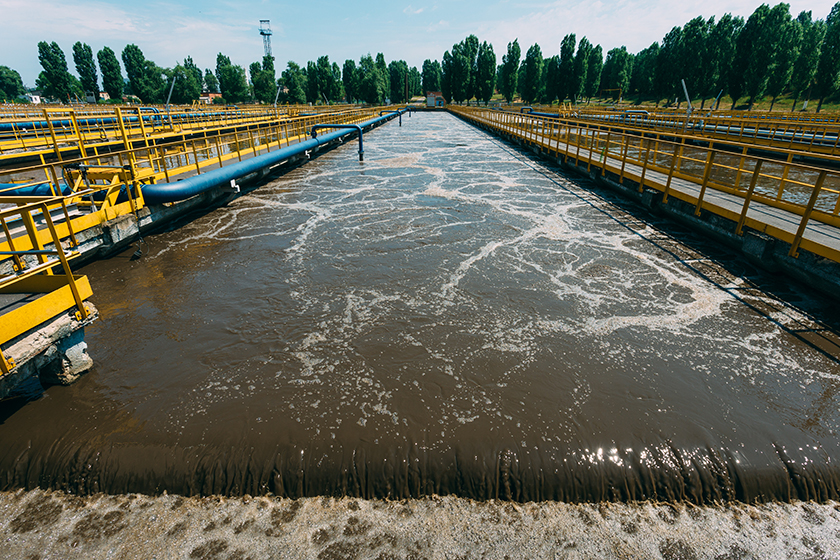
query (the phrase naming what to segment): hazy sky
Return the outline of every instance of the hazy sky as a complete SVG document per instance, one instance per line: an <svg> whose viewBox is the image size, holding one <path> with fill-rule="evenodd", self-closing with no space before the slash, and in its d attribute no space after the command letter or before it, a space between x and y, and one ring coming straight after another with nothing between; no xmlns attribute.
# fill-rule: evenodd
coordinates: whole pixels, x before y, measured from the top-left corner
<svg viewBox="0 0 840 560"><path fill-rule="evenodd" d="M0 64L19 70L26 86L32 86L41 69L37 57L37 41L57 41L65 53L70 71L75 74L71 46L78 40L89 44L95 52L107 45L119 55L126 44L134 43L159 66L170 67L190 55L201 68L215 68L216 53L222 52L243 67L262 58L263 49L258 20L269 18L273 32L272 45L278 71L290 60L303 64L324 55L341 65L345 59L383 52L387 61L403 59L420 69L425 58L440 59L444 51L471 33L493 44L499 63L508 43L518 37L523 56L530 45L538 42L545 57L558 54L560 40L569 32L588 37L593 44L601 44L605 53L611 48L624 45L634 53L661 39L673 26L682 25L695 16L719 16L728 12L746 17L761 3L753 0L566 0L562 1L468 0L444 2L406 0L400 3L379 0L287 2L271 0L240 2L221 0L182 0L137 2L86 0L0 0ZM794 17L802 10L811 10L815 19L825 19L834 0L792 1L790 10Z"/></svg>

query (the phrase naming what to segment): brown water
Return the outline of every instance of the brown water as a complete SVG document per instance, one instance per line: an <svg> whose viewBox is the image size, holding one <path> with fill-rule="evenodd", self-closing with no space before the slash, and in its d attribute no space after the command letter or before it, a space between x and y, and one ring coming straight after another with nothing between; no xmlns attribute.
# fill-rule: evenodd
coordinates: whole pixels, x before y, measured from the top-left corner
<svg viewBox="0 0 840 560"><path fill-rule="evenodd" d="M479 499L593 501L686 500L698 503L839 498L840 376L834 306L753 269L714 245L620 206L446 114L421 114L381 128L366 137L366 163L357 163L353 144L337 149L230 203L149 240L140 261L125 255L86 266L102 318L86 333L95 368L73 387L50 387L39 400L0 404L0 488L57 488L79 492L212 494L341 495L396 498L449 493Z"/></svg>

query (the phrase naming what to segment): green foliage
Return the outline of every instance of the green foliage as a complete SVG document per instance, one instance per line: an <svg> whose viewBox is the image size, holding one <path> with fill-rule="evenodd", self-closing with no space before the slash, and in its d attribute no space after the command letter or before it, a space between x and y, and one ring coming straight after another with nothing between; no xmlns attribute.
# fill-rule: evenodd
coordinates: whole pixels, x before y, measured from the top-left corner
<svg viewBox="0 0 840 560"><path fill-rule="evenodd" d="M218 81L220 91L228 103L238 103L249 99L250 94L245 74L245 70L240 66L232 64L230 58L218 52L216 64L216 77Z"/></svg>
<svg viewBox="0 0 840 560"><path fill-rule="evenodd" d="M515 94L518 88L518 75L521 53L517 38L512 43L508 43L507 52L503 57L502 61L501 80L501 91L507 102L512 102Z"/></svg>
<svg viewBox="0 0 840 560"><path fill-rule="evenodd" d="M573 98L573 90L574 60L576 42L576 38L575 34L567 34L563 39L561 43L559 59L559 68L557 89L558 97L561 102L567 98Z"/></svg>
<svg viewBox="0 0 840 560"><path fill-rule="evenodd" d="M207 92L212 93L220 93L218 80L217 79L210 69L206 69L204 74L203 81L204 88Z"/></svg>
<svg viewBox="0 0 840 560"><path fill-rule="evenodd" d="M655 42L647 48L639 52L635 57L630 83L629 91L638 93L640 104L642 96L652 94L654 90L654 79L657 60L659 52L659 44Z"/></svg>
<svg viewBox="0 0 840 560"><path fill-rule="evenodd" d="M415 67L411 67L409 71L409 93L410 97L423 95L422 84L422 78L419 70Z"/></svg>
<svg viewBox="0 0 840 560"><path fill-rule="evenodd" d="M445 51L443 55L441 65L442 69L441 78L441 91L444 98L449 102L453 102L452 91L452 70L453 58L449 51Z"/></svg>
<svg viewBox="0 0 840 560"><path fill-rule="evenodd" d="M840 80L840 2L833 6L829 15L826 20L826 27L815 80L814 89L819 99L819 103L817 111L821 110L824 99L836 91Z"/></svg>
<svg viewBox="0 0 840 560"><path fill-rule="evenodd" d="M543 93L543 79L544 63L541 50L538 44L534 44L528 50L523 64L524 68L524 82L520 88L520 93L523 99L527 103L531 103L540 99Z"/></svg>
<svg viewBox="0 0 840 560"><path fill-rule="evenodd" d="M163 103L168 92L167 87L168 83L164 79L164 72L150 60L146 60L140 48L133 44L129 44L122 50L122 59L132 92L145 103Z"/></svg>
<svg viewBox="0 0 840 560"><path fill-rule="evenodd" d="M599 86L603 65L603 53L601 45L597 45L591 49L587 64L587 70L584 95L589 99L596 94Z"/></svg>
<svg viewBox="0 0 840 560"><path fill-rule="evenodd" d="M403 103L407 101L406 94L406 87L409 70L406 61L392 61L389 65L389 72L391 89L390 94L391 103Z"/></svg>
<svg viewBox="0 0 840 560"><path fill-rule="evenodd" d="M471 63L468 57L470 53L467 45L463 42L453 45L452 52L449 57L444 56L443 72L444 76L444 80L448 85L451 97L451 101L460 103L468 99L467 95L470 84Z"/></svg>
<svg viewBox="0 0 840 560"><path fill-rule="evenodd" d="M97 99L99 90L97 81L97 72L93 57L91 46L77 41L73 46L73 57L77 73L79 74L81 85L86 92L92 92Z"/></svg>
<svg viewBox="0 0 840 560"><path fill-rule="evenodd" d="M103 88L108 94L112 101L120 101L122 98L124 83L119 63L113 50L106 46L97 53L97 57L102 75Z"/></svg>
<svg viewBox="0 0 840 560"><path fill-rule="evenodd" d="M56 42L48 43L43 41L38 43L39 60L43 69L36 82L36 86L41 90L43 95L62 100L69 100L73 89L72 77L68 70L65 55Z"/></svg>
<svg viewBox="0 0 840 560"><path fill-rule="evenodd" d="M492 45L485 41L481 45L478 52L475 76L475 96L487 104L493 95L496 83L496 56Z"/></svg>
<svg viewBox="0 0 840 560"><path fill-rule="evenodd" d="M342 81L347 102L352 102L358 98L358 91L359 87L358 78L358 71L354 60L349 59L344 62L342 70Z"/></svg>
<svg viewBox="0 0 840 560"><path fill-rule="evenodd" d="M25 89L20 75L17 71L6 66L0 66L0 100L8 101L12 101L25 94Z"/></svg>
<svg viewBox="0 0 840 560"><path fill-rule="evenodd" d="M573 69L573 77L571 83L571 89L570 94L572 101L576 103L579 96L584 95L588 72L588 60L591 54L592 46L586 37L583 37L578 45L577 53L574 60Z"/></svg>
<svg viewBox="0 0 840 560"><path fill-rule="evenodd" d="M607 89L618 90L612 92L613 98L618 99L621 94L628 91L630 83L630 77L632 72L633 56L623 47L611 49L607 54L602 73L601 80L602 89Z"/></svg>
<svg viewBox="0 0 840 560"><path fill-rule="evenodd" d="M437 60L426 59L423 64L422 71L422 89L424 94L430 92L437 91L441 91L441 76L442 72L441 65Z"/></svg>
<svg viewBox="0 0 840 560"><path fill-rule="evenodd" d="M675 97L682 95L680 77L683 73L683 33L681 27L674 27L663 39L657 56L654 79L654 90L658 99Z"/></svg>
<svg viewBox="0 0 840 560"><path fill-rule="evenodd" d="M728 93L729 85L732 80L730 74L735 66L734 62L736 54L736 42L744 23L743 19L727 13L717 23L709 35L712 53L712 67L713 87L710 93L721 96L720 92Z"/></svg>
<svg viewBox="0 0 840 560"><path fill-rule="evenodd" d="M560 55L555 55L545 61L545 98L548 102L552 102L560 96Z"/></svg>
<svg viewBox="0 0 840 560"><path fill-rule="evenodd" d="M382 101L384 102L384 97L388 96L390 92L390 75L383 53L377 53L375 60L375 66L379 74L379 80L381 80L382 86L383 97Z"/></svg>
<svg viewBox="0 0 840 560"><path fill-rule="evenodd" d="M285 87L289 90L283 97L283 102L294 104L301 104L306 103L306 87L307 78L301 67L292 61L288 61L287 68L282 74L282 81Z"/></svg>
<svg viewBox="0 0 840 560"><path fill-rule="evenodd" d="M201 73L192 62L192 60L189 56L185 61L184 65L178 65L173 69L163 70L167 78L166 83L166 87L172 86L172 91L170 103L177 104L188 104L198 99L201 93L202 79ZM167 88L166 95L170 94ZM173 86L172 82L173 78L175 81ZM167 98L164 96L164 102Z"/></svg>
<svg viewBox="0 0 840 560"><path fill-rule="evenodd" d="M711 86L711 79L709 75L712 65L708 37L713 24L711 19L709 23L702 17L698 16L689 21L683 28L680 65L682 73L676 78L685 80L686 86L693 97L703 97L708 95L708 90Z"/></svg>
<svg viewBox="0 0 840 560"><path fill-rule="evenodd" d="M791 88L794 94L792 110L795 110L799 96L813 85L815 78L823 41L826 31L825 23L821 20L811 21L811 12L802 11L796 19L802 31L802 39L800 46L799 55L795 61L791 78Z"/></svg>
<svg viewBox="0 0 840 560"><path fill-rule="evenodd" d="M803 28L798 20L791 19L785 4L785 9L777 28L774 32L777 36L778 46L772 67L768 70L767 92L772 98L770 108L771 112L776 100L790 83L795 63L799 56L800 48L803 36Z"/></svg>
<svg viewBox="0 0 840 560"><path fill-rule="evenodd" d="M270 56L263 56L262 63L256 62L251 64L249 68L250 72L253 90L253 97L258 101L269 104L273 104L275 100L277 92L277 87L275 79L274 59Z"/></svg>
<svg viewBox="0 0 840 560"><path fill-rule="evenodd" d="M360 59L358 70L359 98L370 104L381 104L384 100L386 93L386 83L383 74L369 53Z"/></svg>

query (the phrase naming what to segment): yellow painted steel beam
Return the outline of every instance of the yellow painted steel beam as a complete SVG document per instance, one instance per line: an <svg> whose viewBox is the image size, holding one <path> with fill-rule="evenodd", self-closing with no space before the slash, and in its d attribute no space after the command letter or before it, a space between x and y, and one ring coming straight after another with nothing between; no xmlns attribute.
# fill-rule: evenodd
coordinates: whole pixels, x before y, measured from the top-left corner
<svg viewBox="0 0 840 560"><path fill-rule="evenodd" d="M43 293L39 298L7 313L0 317L0 344L3 344L49 320L77 306L70 284L70 280L65 276L54 275L49 277L44 276L30 278L23 282L23 286L16 286L14 293ZM92 296L92 290L87 276L74 276L73 279L80 295L83 300ZM27 290L21 292L24 286L34 288L31 292ZM44 288L51 288L49 292L44 292Z"/></svg>

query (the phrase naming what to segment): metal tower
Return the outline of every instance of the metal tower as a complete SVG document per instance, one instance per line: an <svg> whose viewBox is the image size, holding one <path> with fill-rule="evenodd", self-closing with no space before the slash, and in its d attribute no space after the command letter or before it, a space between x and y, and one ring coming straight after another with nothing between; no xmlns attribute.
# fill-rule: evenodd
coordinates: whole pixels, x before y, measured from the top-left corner
<svg viewBox="0 0 840 560"><path fill-rule="evenodd" d="M264 55L268 57L272 57L271 42L270 37L271 39L272 32L270 28L270 20L260 20L260 33L263 38L264 51Z"/></svg>

